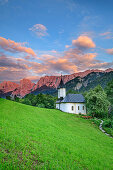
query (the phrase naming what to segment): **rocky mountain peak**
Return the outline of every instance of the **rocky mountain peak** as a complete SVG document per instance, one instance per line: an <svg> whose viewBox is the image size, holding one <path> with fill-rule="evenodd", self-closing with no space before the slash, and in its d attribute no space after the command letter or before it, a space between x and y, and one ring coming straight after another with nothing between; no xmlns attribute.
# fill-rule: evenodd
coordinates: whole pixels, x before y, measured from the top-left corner
<svg viewBox="0 0 113 170"><path fill-rule="evenodd" d="M59 76L44 76L46 77L41 77L40 79L37 83L37 84L31 82L31 80L25 78L21 80L19 84L12 82L8 81L4 81L1 83L0 84L0 91L4 92L2 93L12 92L13 95L24 97L24 96L32 91L37 91L41 89L43 90L43 88L46 89L46 88L49 89L57 89L58 86L60 82L61 77ZM113 71L113 69L111 68L108 69L104 71L104 70L93 69L91 70L87 70L83 72L74 73L70 75L66 75L62 76L63 82L66 83L70 81L71 80L76 79L74 78L79 77L79 83L81 79L92 73L93 75L93 73L97 73L97 75L100 73L108 73L112 71ZM84 86L86 86L87 82L86 81ZM78 87L80 87L80 84L78 84Z"/></svg>

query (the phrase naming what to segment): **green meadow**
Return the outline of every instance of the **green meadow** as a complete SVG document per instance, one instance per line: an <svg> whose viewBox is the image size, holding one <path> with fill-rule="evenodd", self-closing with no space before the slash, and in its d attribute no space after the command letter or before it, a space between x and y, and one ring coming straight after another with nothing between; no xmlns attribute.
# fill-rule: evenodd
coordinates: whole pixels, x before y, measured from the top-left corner
<svg viewBox="0 0 113 170"><path fill-rule="evenodd" d="M38 169L51 170L55 169L60 170L64 169L67 170L84 169L105 170L109 170L113 169L113 139L107 136L99 130L97 126L92 123L88 120L83 119L76 115L65 113L58 110L52 109L47 109L30 106L3 99L0 99L0 169L8 169L12 170L17 169Z"/></svg>

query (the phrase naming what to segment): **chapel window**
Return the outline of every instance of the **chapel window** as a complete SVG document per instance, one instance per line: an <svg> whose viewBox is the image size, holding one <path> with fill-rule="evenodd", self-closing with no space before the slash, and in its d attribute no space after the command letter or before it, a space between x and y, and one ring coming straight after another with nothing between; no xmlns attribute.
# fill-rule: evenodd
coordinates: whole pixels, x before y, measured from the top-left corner
<svg viewBox="0 0 113 170"><path fill-rule="evenodd" d="M72 106L72 110L74 110L74 106Z"/></svg>
<svg viewBox="0 0 113 170"><path fill-rule="evenodd" d="M78 109L79 111L79 107L78 105Z"/></svg>

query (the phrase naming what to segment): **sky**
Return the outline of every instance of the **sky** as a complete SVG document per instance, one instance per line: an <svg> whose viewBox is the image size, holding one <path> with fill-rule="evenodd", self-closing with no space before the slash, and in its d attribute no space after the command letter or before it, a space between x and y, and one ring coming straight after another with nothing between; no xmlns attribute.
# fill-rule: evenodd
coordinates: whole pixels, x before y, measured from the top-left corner
<svg viewBox="0 0 113 170"><path fill-rule="evenodd" d="M61 73L64 75L84 71L90 69L100 69L104 70L108 68L113 68L113 1L111 0L84 0L24 0L0 0L0 82L5 81L10 81L19 82L20 79L27 78L35 82L42 76L61 75Z"/></svg>

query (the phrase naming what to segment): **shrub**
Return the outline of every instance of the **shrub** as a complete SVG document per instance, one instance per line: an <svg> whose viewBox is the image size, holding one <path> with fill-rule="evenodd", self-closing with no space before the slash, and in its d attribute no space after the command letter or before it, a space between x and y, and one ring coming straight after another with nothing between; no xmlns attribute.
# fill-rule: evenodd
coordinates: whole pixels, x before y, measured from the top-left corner
<svg viewBox="0 0 113 170"><path fill-rule="evenodd" d="M27 105L31 105L31 101L27 98L24 98L22 103Z"/></svg>
<svg viewBox="0 0 113 170"><path fill-rule="evenodd" d="M105 120L103 123L103 127L112 128L113 130L113 120L109 119Z"/></svg>
<svg viewBox="0 0 113 170"><path fill-rule="evenodd" d="M41 108L45 108L45 106L42 102L42 104L36 104L37 107Z"/></svg>
<svg viewBox="0 0 113 170"><path fill-rule="evenodd" d="M8 100L11 100L11 97L10 96L6 96L7 101Z"/></svg>
<svg viewBox="0 0 113 170"><path fill-rule="evenodd" d="M98 126L100 125L101 122L102 121L96 118L93 119L91 119L92 122Z"/></svg>

